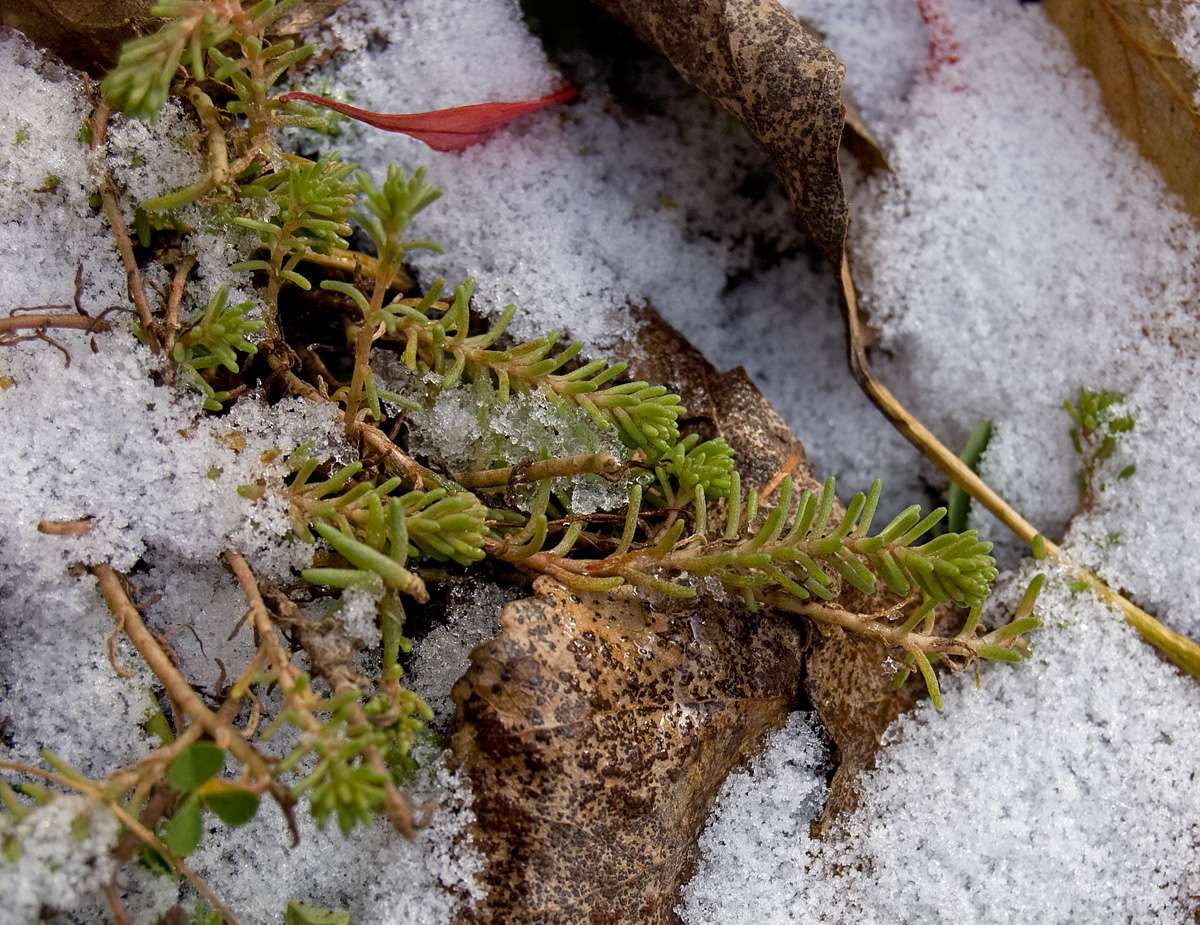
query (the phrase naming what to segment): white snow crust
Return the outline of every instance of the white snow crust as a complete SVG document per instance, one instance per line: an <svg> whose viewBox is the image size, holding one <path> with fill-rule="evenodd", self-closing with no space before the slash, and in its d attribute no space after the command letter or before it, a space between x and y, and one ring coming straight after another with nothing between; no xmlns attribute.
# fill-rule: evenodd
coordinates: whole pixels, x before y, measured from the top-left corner
<svg viewBox="0 0 1200 925"><path fill-rule="evenodd" d="M1196 316L1200 236L1156 174L1109 125L1095 87L1038 7L1004 0L927 0L953 33L961 56L950 72L929 67L929 27L915 1L786 0L822 31L847 65L847 84L886 151L892 171L868 176L850 169L851 246L864 306L879 334L872 358L883 380L932 431L956 446L983 417L996 423L981 474L1053 539L1066 534L1073 553L1182 633L1200 636L1200 499ZM1192 921L1200 894L1200 794L1195 785L1200 692L1104 607L1051 574L1030 661L946 680L942 712L926 705L894 725L837 842L813 842L807 830L821 810L830 755L811 718L797 714L747 772L730 778L703 841L704 859L679 908L688 923ZM721 367L743 364L804 441L819 474L837 474L843 495L885 478L885 515L944 487L857 390L845 369L834 281L795 233L783 198L755 147L713 104L671 89L654 115L631 113L602 86L583 86L578 101L529 115L463 155L432 152L414 140L349 123L331 144L378 176L389 162L428 169L446 195L415 221L414 236L438 239L446 252L416 257L419 280L477 278L475 308L490 316L517 302L513 333L528 338L559 328L601 356L629 333L626 306L651 303ZM33 763L44 746L89 775L102 776L153 747L138 724L155 708L150 674L123 642L114 657L133 676L121 678L107 660L112 621L89 576L70 576L70 565L110 562L157 602L146 613L200 687L241 669L254 651L247 631L228 639L246 604L218 556L233 545L263 574L283 581L312 551L288 538L287 513L276 499L287 452L312 439L317 453L340 453L332 411L292 401L269 408L251 394L222 417L203 416L198 397L155 384L156 363L113 313L114 333L58 335L72 360L36 339L0 350L0 719L8 717L6 758ZM89 206L99 165L79 136L87 110L79 79L7 32L0 39L0 292L0 308L71 303L77 267L88 313L126 304L126 279L102 213ZM449 922L480 863L458 836L470 812L456 782L443 775L421 785L441 806L432 826L410 845L382 826L346 841L303 820L298 849L273 809L243 830L214 825L193 861L247 922L278 922L288 899L350 910L354 923ZM349 0L319 31L344 48L314 79L326 94L349 94L356 105L394 113L544 95L562 84L509 0ZM82 844L64 836L81 804L63 796L29 818L20 862L0 861L0 921L33 922L44 903L76 923L104 919L98 887L116 827L98 814ZM131 221L134 203L192 181L200 170L182 109L170 106L154 126L116 121L106 154ZM446 721L449 691L471 645L489 636L508 592L456 590L453 620L427 634L410 678ZM1098 471L1096 505L1073 521L1079 465L1062 405L1085 387L1121 392L1136 424ZM249 240L217 226L190 237L200 265L193 310L223 283L254 294L228 263L244 258ZM183 896L178 885L131 867L120 882L138 922L151 922ZM464 401L431 423L467 454L471 406ZM1033 572L1028 561L1002 580L992 611L1009 613ZM86 536L46 536L38 522L92 517ZM367 600L345 613L367 643L376 638ZM236 491L261 479L269 488L260 502ZM1004 541L999 524L973 513L985 535ZM1018 563L1020 546L1007 541L1003 561Z"/></svg>

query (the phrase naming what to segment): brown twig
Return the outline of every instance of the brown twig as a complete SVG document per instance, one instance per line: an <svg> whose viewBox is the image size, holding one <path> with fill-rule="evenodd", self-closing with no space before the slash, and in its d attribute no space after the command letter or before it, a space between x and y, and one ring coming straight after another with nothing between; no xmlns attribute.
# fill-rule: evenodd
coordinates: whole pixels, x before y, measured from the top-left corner
<svg viewBox="0 0 1200 925"><path fill-rule="evenodd" d="M266 358L272 370L284 383L292 394L298 395L316 401L329 401L328 397L324 395L316 388L293 373L291 368L294 355L288 347L281 342L274 342L265 348Z"/></svg>
<svg viewBox="0 0 1200 925"><path fill-rule="evenodd" d="M97 578L101 592L114 616L139 653L173 699L194 723L200 724L219 746L228 750L259 782L259 786L267 786L278 799L286 799L286 791L273 786L270 763L232 727L204 704L199 696L183 677L143 621L140 614L128 596L121 577L106 563L91 568Z"/></svg>
<svg viewBox="0 0 1200 925"><path fill-rule="evenodd" d="M375 257L354 251L333 247L329 255L319 254L307 248L303 257L304 262L311 263L326 269L333 269L351 273L356 272L356 266L363 276L375 276L378 272L378 262ZM389 290L405 292L412 288L413 282L401 269L389 285Z"/></svg>
<svg viewBox="0 0 1200 925"><path fill-rule="evenodd" d="M119 253L125 268L129 293L134 304L149 347L156 353L161 352L161 343L146 294L144 281L134 253L132 241L120 210L117 193L109 175L105 171L98 187L103 209L115 236ZM91 119L92 149L97 152L105 142L111 109L107 97L102 95L95 108Z"/></svg>
<svg viewBox="0 0 1200 925"><path fill-rule="evenodd" d="M285 595L268 585L267 594L271 601L271 608L267 608L264 597L249 567L238 553L231 550L226 552L226 557L242 585L252 612L264 614L271 623L274 615L296 631L302 646L311 656L314 671L326 681L336 696L351 690L361 691L358 675L349 664L331 665L316 657L308 640L315 624ZM363 755L368 764L388 781L385 785L385 813L393 827L398 833L411 840L417 829L409 799L391 782L391 775L379 749L372 745L364 749ZM358 703L349 706L353 723L364 726L370 725L370 721Z"/></svg>
<svg viewBox="0 0 1200 925"><path fill-rule="evenodd" d="M192 884L197 891L224 919L227 925L240 925L240 921L229 907L219 898L202 878L164 843L148 829L118 805L109 803L108 807L128 829L134 832L161 855Z"/></svg>
<svg viewBox="0 0 1200 925"><path fill-rule="evenodd" d="M237 578L249 606L250 621L258 635L259 641L274 669L275 678L281 689L287 702L303 720L307 732L319 731L320 723L312 714L312 703L298 692L298 681L299 673L280 644L275 628L249 565L241 555L232 549L226 549L224 557Z"/></svg>
<svg viewBox="0 0 1200 925"><path fill-rule="evenodd" d="M89 516L75 520L67 521L43 520L38 523L37 530L41 533L49 535L66 536L72 537L85 535L91 531L94 521Z"/></svg>
<svg viewBox="0 0 1200 925"><path fill-rule="evenodd" d="M165 329L164 352L170 355L174 347L179 327L179 315L182 298L187 277L196 264L198 259L193 255L187 253L177 263L166 301L164 325Z"/></svg>
<svg viewBox="0 0 1200 925"><path fill-rule="evenodd" d="M237 578L249 605L251 621L257 630L262 645L274 667L276 677L284 694L285 700L299 718L308 733L318 733L322 725L312 713L313 703L299 692L297 671L279 643L271 613L267 607L252 570L240 554L231 549L225 551L225 558ZM377 747L369 746L364 749L363 756L372 769L389 779L385 788L385 811L394 828L405 837L412 838L416 831L410 806L407 800L390 781L391 776L383 758ZM327 678L335 694L359 689L343 671L333 678ZM359 704L352 704L349 711L355 724L368 725L369 721ZM302 621L306 626L309 622L301 613Z"/></svg>
<svg viewBox="0 0 1200 925"><path fill-rule="evenodd" d="M772 592L764 596L764 603L775 609L804 616L821 624L840 627L862 637L875 640L890 648L907 652L934 652L944 655L960 656L972 661L978 658L977 647L987 641L979 637L942 636L912 631L903 632L901 627L885 621L900 609L894 608L878 614L858 614L833 605L800 600L786 593Z"/></svg>
<svg viewBox="0 0 1200 925"><path fill-rule="evenodd" d="M420 490L429 485L444 488L448 491L460 490L461 486L420 464L401 449L380 429L362 419L347 423L346 413L339 409L338 416L345 425L348 433L360 440L381 456L386 467L394 473L412 480L416 489ZM267 360L273 371L281 378L292 393L317 401L332 400L292 372L288 351L277 346L267 352Z"/></svg>
<svg viewBox="0 0 1200 925"><path fill-rule="evenodd" d="M250 608L251 618L257 627L265 649L269 652L286 699L294 701L294 669L278 643L271 611L267 606L255 576L243 557L234 550L226 550L225 557L241 586ZM372 745L364 749L363 756L372 769L386 778L385 791L385 812L396 831L407 838L413 838L417 828L409 801L391 781L391 775L379 749ZM314 671L319 672L336 696L351 690L362 691L355 682L356 673L347 666L339 666L331 671L329 666L320 666L317 658L311 654ZM300 631L302 647L309 649L304 644L304 630L310 628L311 622L285 595L275 592L270 595L274 606L283 610L288 624ZM294 702L293 706L301 716L306 717L305 727L311 732L320 729L320 724L310 712L311 704ZM359 704L349 705L353 723L365 726L371 723ZM286 670L282 670L276 658L286 661Z"/></svg>
<svg viewBox="0 0 1200 925"><path fill-rule="evenodd" d="M518 465L489 470L454 473L454 480L467 490L504 487L508 485L535 482L546 478L571 476L584 473L609 474L616 472L620 467L620 463L609 453L581 454L527 462Z"/></svg>
<svg viewBox="0 0 1200 925"><path fill-rule="evenodd" d="M109 905L110 910L117 925L134 925L134 920L126 908L112 881L106 881L101 884L101 888Z"/></svg>
<svg viewBox="0 0 1200 925"><path fill-rule="evenodd" d="M1124 617L1145 639L1180 667L1200 680L1200 645L1168 629L1153 617L1105 584L1101 579L1075 561L1064 549L1042 537L1041 533L1002 498L905 408L875 375L866 356L866 330L858 309L857 297L848 254L844 253L841 268L842 307L847 333L850 370L860 386L894 426L947 476L994 515L1016 535L1031 546L1041 537L1048 555L1068 569L1074 579L1086 582L1098 597L1121 610Z"/></svg>
<svg viewBox="0 0 1200 925"><path fill-rule="evenodd" d="M414 460L389 439L380 429L359 419L347 428L352 434L383 456L385 465L393 472L413 480L418 491L431 485L453 491L462 490L460 486Z"/></svg>
<svg viewBox="0 0 1200 925"><path fill-rule="evenodd" d="M92 318L84 315L44 312L24 315L12 315L0 319L0 343L4 342L5 337L22 330L31 329L60 328L82 330L90 333L108 331L112 329L112 323L102 318ZM67 305L56 306L38 306L49 309L53 308L70 309Z"/></svg>

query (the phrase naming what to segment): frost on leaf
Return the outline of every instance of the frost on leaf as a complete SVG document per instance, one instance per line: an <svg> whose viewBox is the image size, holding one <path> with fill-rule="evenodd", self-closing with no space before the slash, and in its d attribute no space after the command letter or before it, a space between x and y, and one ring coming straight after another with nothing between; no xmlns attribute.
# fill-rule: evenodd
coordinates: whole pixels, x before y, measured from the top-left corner
<svg viewBox="0 0 1200 925"><path fill-rule="evenodd" d="M1200 144L1200 115L1197 111L1200 76L1197 71L1200 49L1197 45L1195 19L1190 17L1187 5L1177 0L1048 0L1044 5L1048 16L1064 31L1080 61L1094 73L1113 121L1157 165L1170 188L1183 197L1192 213L1200 216L1200 164L1194 155Z"/></svg>
<svg viewBox="0 0 1200 925"><path fill-rule="evenodd" d="M837 158L846 114L841 97L844 68L837 58L774 0L650 0L595 0L602 7L629 25L645 43L663 52L686 80L712 97L743 123L750 135L769 154L803 230L832 265L839 266L849 217Z"/></svg>

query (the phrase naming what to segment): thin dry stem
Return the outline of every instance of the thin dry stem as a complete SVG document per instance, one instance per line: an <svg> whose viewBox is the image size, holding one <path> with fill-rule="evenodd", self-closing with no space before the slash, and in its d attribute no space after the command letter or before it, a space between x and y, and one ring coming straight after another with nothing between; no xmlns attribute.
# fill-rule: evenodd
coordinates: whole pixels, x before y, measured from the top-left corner
<svg viewBox="0 0 1200 925"><path fill-rule="evenodd" d="M130 640L172 698L194 723L198 723L218 744L227 749L258 781L260 786L269 786L273 781L269 762L232 727L206 706L195 691L177 670L170 658L146 626L125 590L121 577L107 563L92 567L107 605ZM273 794L279 798L276 788L272 787Z"/></svg>
<svg viewBox="0 0 1200 925"><path fill-rule="evenodd" d="M267 607L252 571L243 558L233 550L227 550L225 556L238 579L249 604L252 616L260 630L264 648L271 653L272 662L278 657L286 658L278 644L270 611ZM415 835L416 827L409 802L390 780L391 775L377 746L368 746L363 752L365 760L374 770L388 779L385 789L385 812L397 832L410 839ZM294 669L288 660L286 672L276 669L286 700L302 716L306 731L315 732L320 729L320 722L311 714L311 704L295 695ZM344 673L329 679L335 695L358 689ZM360 705L356 703L350 706L351 717L356 724L367 726L370 722ZM297 622L308 622L302 613L296 612L291 618ZM280 600L280 595L274 594L273 599Z"/></svg>
<svg viewBox="0 0 1200 925"><path fill-rule="evenodd" d="M377 276L379 271L378 261L375 257L355 251L334 247L328 255L320 254L307 248L302 258L304 262L311 263L326 269L331 269L351 273L358 272L365 276ZM388 287L389 291L407 291L412 288L412 281L402 270L397 273Z"/></svg>
<svg viewBox="0 0 1200 925"><path fill-rule="evenodd" d="M261 645L266 652L286 701L302 719L307 732L317 732L322 725L312 713L312 702L300 692L298 681L299 673L280 644L275 628L252 571L242 556L232 549L226 549L224 556L237 578L249 605L251 621L257 632Z"/></svg>
<svg viewBox="0 0 1200 925"><path fill-rule="evenodd" d="M620 463L609 452L583 454L532 461L514 466L482 471L455 473L454 478L462 487L469 490L504 487L511 484L535 482L543 479L555 477L567 477L585 473L600 474L612 474L620 468Z"/></svg>
<svg viewBox="0 0 1200 925"><path fill-rule="evenodd" d="M124 825L136 834L163 856L179 873L183 875L210 905L223 916L227 925L240 925L240 921L233 912L212 890L204 880L164 843L136 819L116 804L108 803L108 807Z"/></svg>
<svg viewBox="0 0 1200 925"><path fill-rule="evenodd" d="M848 255L843 253L841 272L842 305L847 331L849 360L852 373L860 386L894 426L945 474L994 515L1022 540L1031 545L1041 533L1014 509L909 412L876 377L866 357L866 331L858 310L857 298ZM1063 548L1043 538L1048 556L1066 567L1075 579L1083 581L1105 602L1120 609L1125 619L1151 644L1177 665L1200 680L1200 646L1194 641L1171 631L1146 612L1110 588L1094 574L1076 561Z"/></svg>
<svg viewBox="0 0 1200 925"><path fill-rule="evenodd" d="M36 313L0 318L0 344L6 336L24 330L32 330L50 328L58 328L82 330L90 333L108 331L112 329L112 323L102 318L92 318L84 315L49 313ZM63 305L64 310L70 307Z"/></svg>
<svg viewBox="0 0 1200 925"><path fill-rule="evenodd" d="M891 611L880 614L857 614L833 605L802 601L783 593L773 592L764 596L763 602L771 608L804 616L818 623L840 627L862 637L876 640L888 647L909 653L922 652L934 652L944 655L960 656L972 661L978 658L978 645L985 642L982 638L952 637L913 632L901 632L901 627L885 622L884 618L891 615Z"/></svg>
<svg viewBox="0 0 1200 925"><path fill-rule="evenodd" d="M148 301L144 281L137 263L131 238L119 207L117 193L106 171L98 188L105 214L113 231L126 273L128 290L135 307L149 346L154 353L161 353L161 343ZM105 141L110 108L106 97L102 97L91 118L92 150L99 150Z"/></svg>
<svg viewBox="0 0 1200 925"><path fill-rule="evenodd" d="M358 412L364 398L366 377L370 372L370 351L375 339L383 332L383 325L378 323L386 288L378 278L372 294L369 313L359 328L355 346L355 359L351 382L346 399L345 418L347 422L356 421ZM352 436L353 428L348 422L347 427L347 436Z"/></svg>
<svg viewBox="0 0 1200 925"><path fill-rule="evenodd" d="M117 925L134 925L134 920L126 908L113 882L106 881L101 884L101 888L109 905L110 910Z"/></svg>
<svg viewBox="0 0 1200 925"><path fill-rule="evenodd" d="M183 256L176 265L174 274L167 298L165 312L165 331L164 350L169 356L174 347L179 327L179 316L183 293L187 277L198 261L195 256L189 254Z"/></svg>
<svg viewBox="0 0 1200 925"><path fill-rule="evenodd" d="M348 431L383 456L385 466L397 474L412 480L416 489L421 490L431 485L453 491L459 490L459 486L417 462L392 442L382 430L364 421L357 421L347 427Z"/></svg>

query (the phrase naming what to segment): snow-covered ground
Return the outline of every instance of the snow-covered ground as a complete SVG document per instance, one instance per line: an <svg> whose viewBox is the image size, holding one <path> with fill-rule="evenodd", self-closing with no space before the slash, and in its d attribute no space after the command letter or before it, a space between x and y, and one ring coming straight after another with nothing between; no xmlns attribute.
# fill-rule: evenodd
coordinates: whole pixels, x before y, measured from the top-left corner
<svg viewBox="0 0 1200 925"><path fill-rule="evenodd" d="M943 0L961 60L930 72L928 28L914 3L891 0L790 0L847 63L847 83L888 155L892 173L850 178L851 244L864 305L880 333L873 360L884 382L951 446L984 417L996 422L981 474L1054 539L1065 529L1076 505L1076 455L1062 403L1086 387L1124 392L1136 423L1101 469L1107 488L1068 534L1075 553L1181 633L1200 636L1200 508L1196 311L1200 236L1132 146L1108 126L1096 89L1038 7L1009 0ZM895 726L840 841L821 845L807 836L822 801L827 753L799 714L749 772L731 779L705 838L705 859L680 908L688 923L1190 921L1200 896L1200 793L1195 784L1200 687L1157 657L1120 619L1052 574L1031 661L947 681L942 712L926 704ZM434 153L412 139L349 125L335 145L377 175L388 162L424 165L446 195L418 219L417 235L441 241L446 254L418 257L421 278L475 276L480 310L518 303L517 335L563 327L601 354L628 323L624 306L650 302L722 368L743 363L804 442L818 474L835 474L845 495L882 476L893 509L926 498L937 479L861 395L845 370L833 279L799 243L778 190L748 196L765 162L712 104L667 88L656 115L632 115L601 86L585 86L572 106L535 114L461 155ZM88 578L68 577L71 562L144 563L138 585L165 597L146 616L174 645L200 678L222 661L232 676L252 653L246 638L225 641L245 605L216 556L233 541L268 575L297 562L281 511L237 495L236 485L283 477L262 455L316 436L336 444L328 414L241 401L232 416L194 424L199 404L149 382L147 355L124 334L64 336L73 361L37 340L0 351L0 485L0 718L9 717L10 757L33 762L42 746L98 776L148 747L136 723L151 707L146 674L117 678L105 654L112 621ZM77 131L86 111L77 80L0 35L0 84L9 103L0 118L0 308L70 302L76 267L83 265L83 305L93 314L124 299L125 279L101 218L87 203L95 182ZM447 781L432 782L446 810L412 847L381 827L344 846L335 834L306 831L302 848L290 851L281 819L207 838L194 864L249 922L276 922L288 898L350 910L354 923L448 921L446 886L460 890L478 861L453 837L461 818ZM349 0L324 29L350 49L325 75L360 106L394 112L544 95L559 81L511 0L407 0ZM17 866L0 861L0 921L31 922L44 901L87 923L102 918L93 863L116 833L97 821L88 840L59 857L30 849ZM135 200L194 177L184 126L169 113L152 132L139 124L115 132L113 154ZM148 922L178 897L178 885L137 872L129 906ZM202 298L228 279L229 243L212 237L201 252ZM44 536L37 522L96 516L86 538ZM1011 609L1033 567L1002 579L993 606ZM462 651L452 646L413 678L447 679ZM61 813L46 813L44 840L66 829ZM500 600L470 609L486 626ZM980 517L982 531L1001 541L1003 528ZM244 449L228 439L233 427L248 435ZM763 265L762 241L780 256Z"/></svg>

